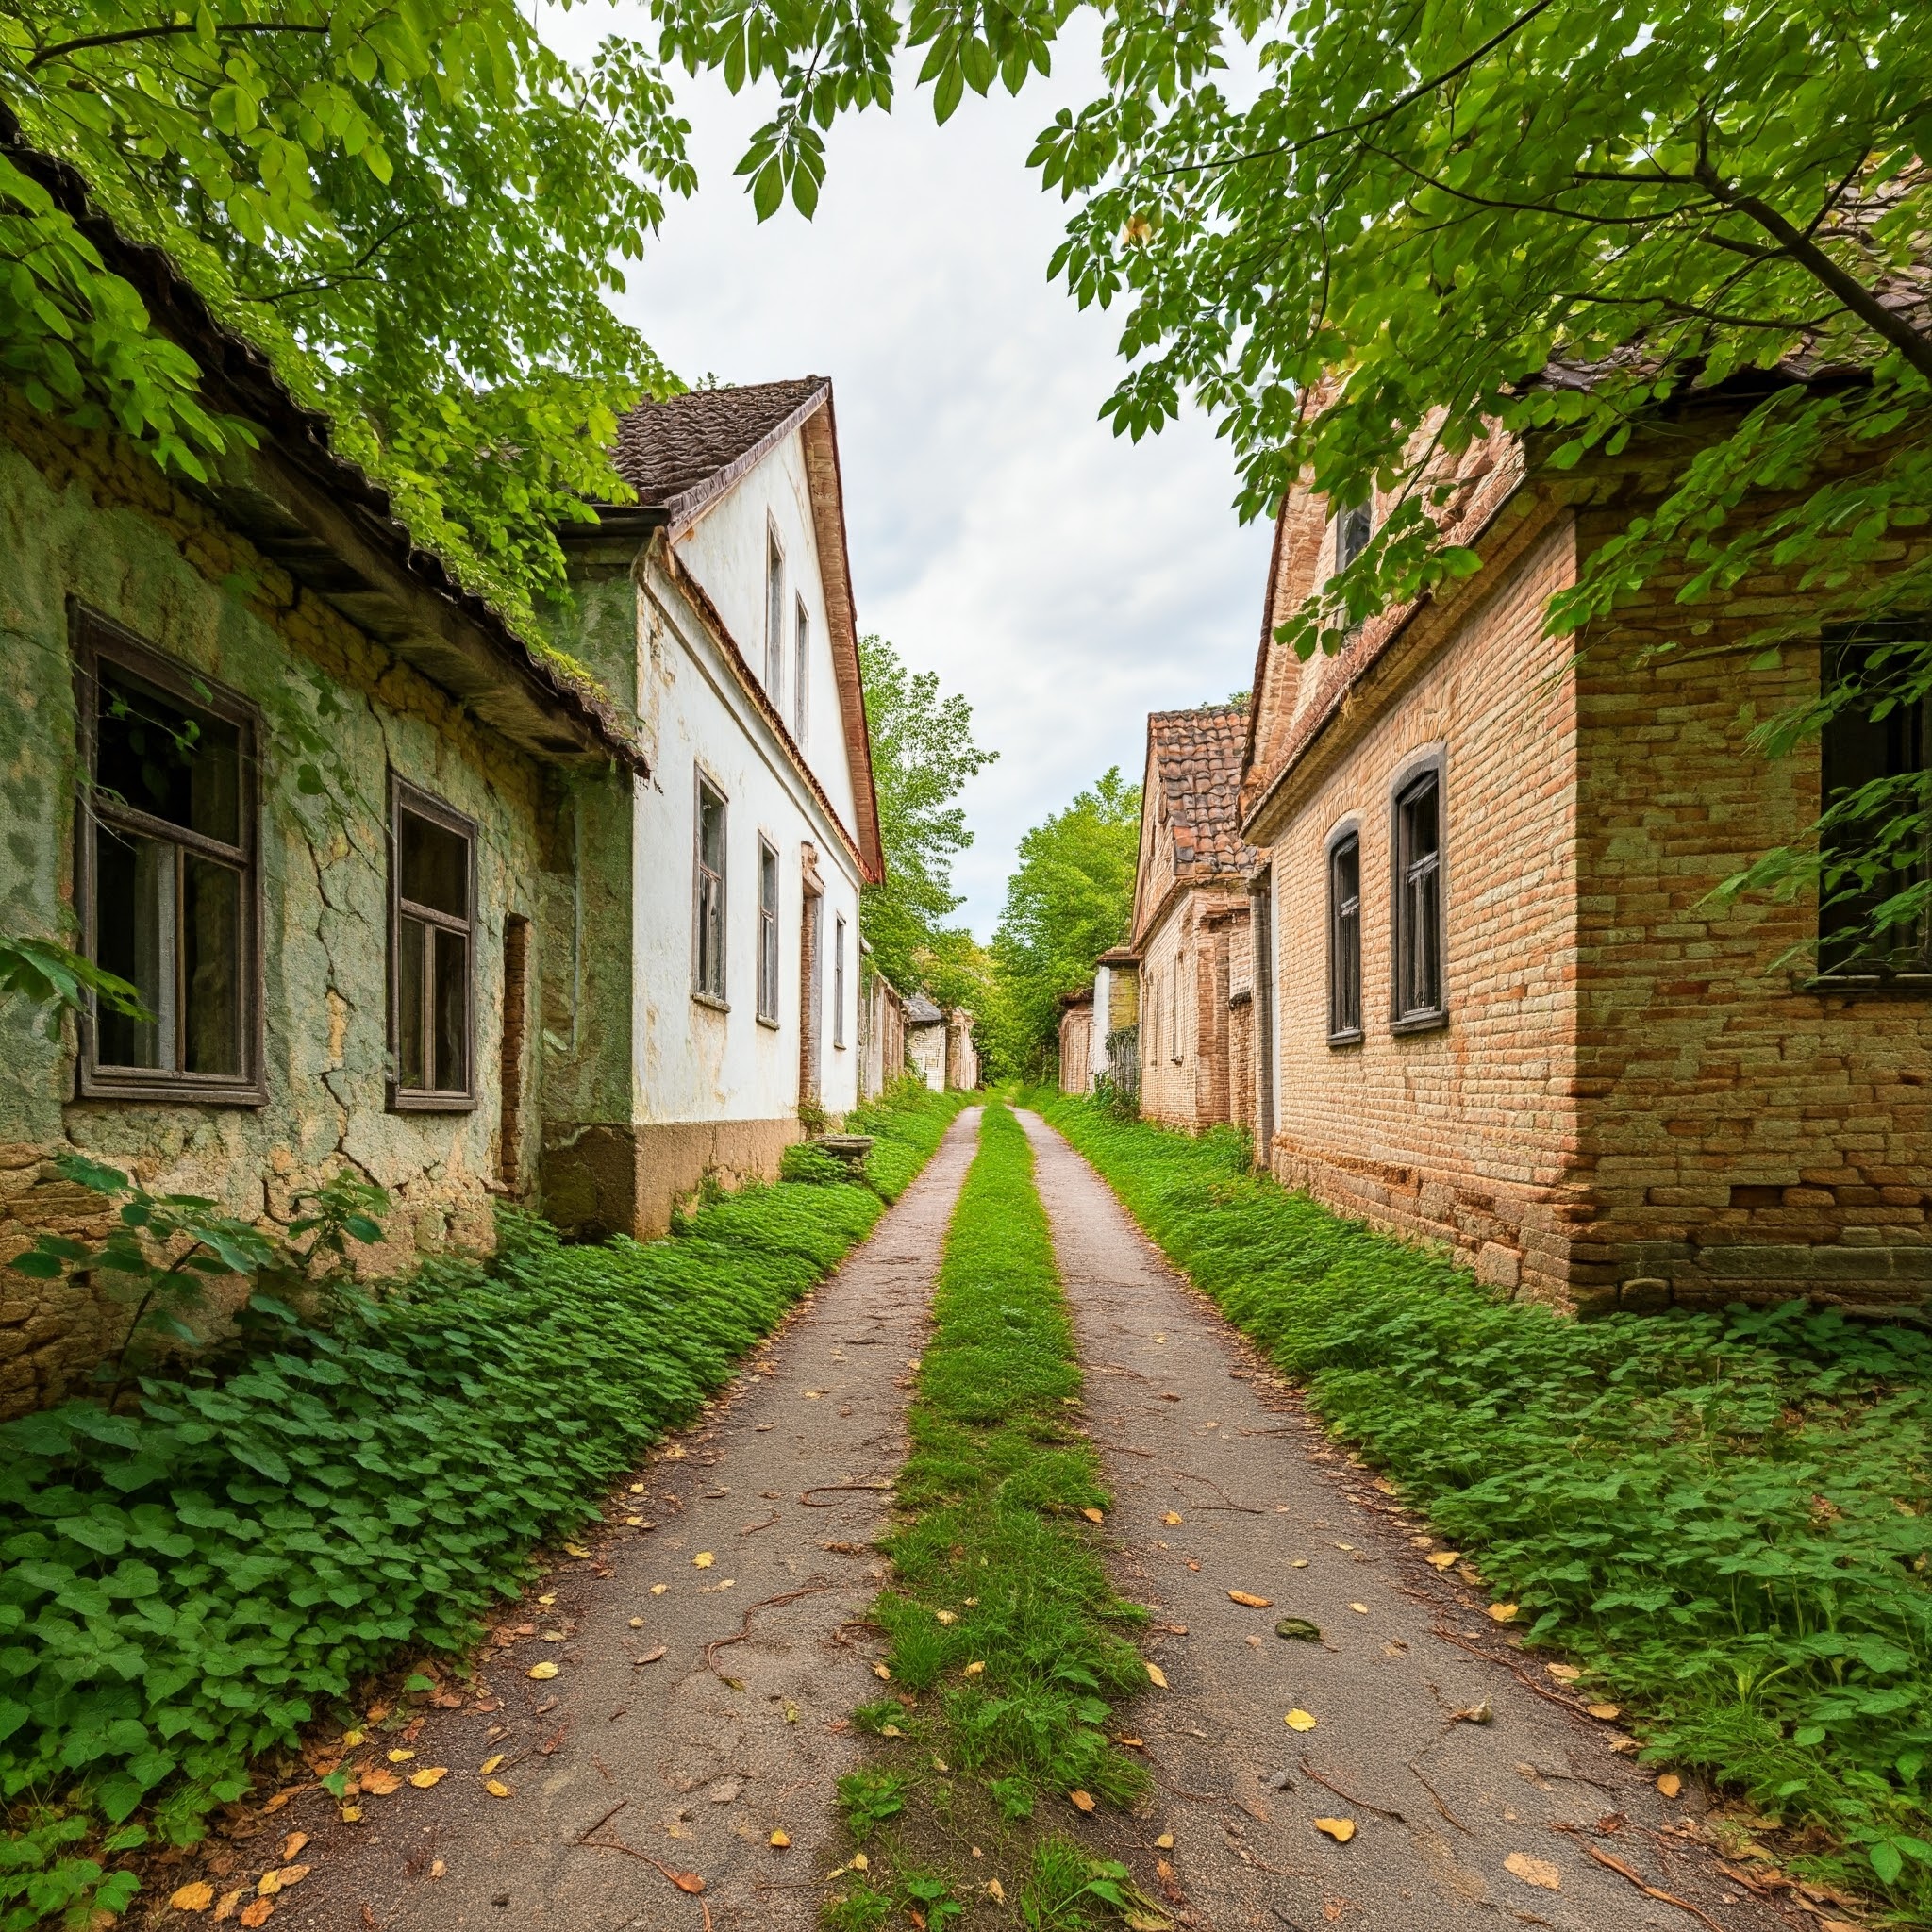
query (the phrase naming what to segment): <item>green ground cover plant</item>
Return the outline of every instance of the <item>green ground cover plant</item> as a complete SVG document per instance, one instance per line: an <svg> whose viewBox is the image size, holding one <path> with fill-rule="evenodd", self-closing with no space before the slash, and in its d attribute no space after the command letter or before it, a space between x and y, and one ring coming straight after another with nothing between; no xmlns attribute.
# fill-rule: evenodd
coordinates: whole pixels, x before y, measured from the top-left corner
<svg viewBox="0 0 1932 1932"><path fill-rule="evenodd" d="M1705 1772L1790 1824L1793 1861L1825 1878L1874 1880L1918 1924L1932 1906L1932 1828L1926 1777L1932 1740L1932 1338L1915 1327L1857 1323L1803 1305L1578 1322L1481 1288L1465 1269L1346 1221L1250 1171L1244 1142L1227 1130L1196 1140L1052 1093L1039 1095L1041 1110L1104 1174L1153 1241L1298 1383L1333 1434L1362 1448L1441 1532L1480 1556L1488 1581L1522 1606L1530 1641L1563 1645L1616 1689L1654 1757Z"/></svg>
<svg viewBox="0 0 1932 1932"><path fill-rule="evenodd" d="M888 1693L857 1712L858 1725L879 1740L875 1762L841 1781L840 1796L855 1839L870 1847L867 1872L851 1877L827 1909L827 1924L847 1932L882 1923L910 1903L931 1925L945 1922L911 1882L930 1879L912 1860L942 1863L959 1897L997 1876L1025 1923L1069 1931L1094 1923L1109 1890L1126 1897L1126 1873L1080 1858L1077 1883L1065 1884L1066 1840L1031 1841L1027 1822L1066 1813L1066 1802L1129 1804L1146 1786L1146 1774L1107 1733L1113 1707L1147 1686L1146 1667L1128 1636L1146 1616L1110 1589L1096 1531L1083 1513L1107 1508L1096 1453L1077 1425L1081 1381L1045 1214L1032 1182L1032 1150L1008 1107L987 1105L976 1154L948 1233L908 1422L912 1451L896 1483L900 1520L884 1545L894 1571L873 1613L888 1634ZM1045 1907L1026 1919L1033 1861L1044 1844L1056 1846ZM997 1838L991 1862L972 1859L968 1839Z"/></svg>
<svg viewBox="0 0 1932 1932"><path fill-rule="evenodd" d="M662 1432L688 1420L747 1349L868 1230L933 1149L962 1101L908 1084L850 1120L875 1136L867 1187L850 1179L747 1189L695 1209L667 1241L565 1247L542 1222L508 1215L491 1260L427 1259L406 1280L290 1299L258 1291L217 1341L164 1357L109 1399L73 1400L0 1429L0 1929L125 1908L137 1878L113 1859L152 1837L192 1841L209 1809L247 1792L256 1757L292 1745L311 1718L342 1714L356 1680L415 1650L459 1655L478 1633L480 1613L524 1588L536 1546L599 1516L606 1491Z"/></svg>

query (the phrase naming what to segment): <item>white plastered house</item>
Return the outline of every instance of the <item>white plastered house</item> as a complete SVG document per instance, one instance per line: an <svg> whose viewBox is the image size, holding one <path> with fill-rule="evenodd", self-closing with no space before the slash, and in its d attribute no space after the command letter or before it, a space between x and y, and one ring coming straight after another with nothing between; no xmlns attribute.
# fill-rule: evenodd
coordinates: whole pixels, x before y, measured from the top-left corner
<svg viewBox="0 0 1932 1932"><path fill-rule="evenodd" d="M545 1208L565 1227L650 1235L664 1227L676 1201L711 1174L728 1184L774 1174L784 1148L823 1117L840 1117L859 1098L859 891L883 874L858 651L831 384L813 378L701 391L639 407L622 424L617 464L640 500L604 509L597 524L566 530L575 604L554 633L635 716L651 768L616 812L587 788L560 804L556 836L578 841L591 881L576 915L575 1005L544 1020L569 1033L576 1080L567 1107L546 1123Z"/></svg>

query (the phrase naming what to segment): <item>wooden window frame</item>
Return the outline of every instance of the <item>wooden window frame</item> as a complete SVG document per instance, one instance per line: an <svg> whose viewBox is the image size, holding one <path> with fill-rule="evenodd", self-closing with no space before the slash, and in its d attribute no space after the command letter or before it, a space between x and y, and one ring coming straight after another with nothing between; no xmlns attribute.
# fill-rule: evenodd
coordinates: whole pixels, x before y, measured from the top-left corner
<svg viewBox="0 0 1932 1932"><path fill-rule="evenodd" d="M774 525L768 522L765 629L763 672L766 692L778 715L784 715L784 692L785 630L787 576L785 552Z"/></svg>
<svg viewBox="0 0 1932 1932"><path fill-rule="evenodd" d="M1439 1030L1450 1024L1447 987L1447 859L1446 760L1441 748L1407 760L1390 788L1391 900L1390 905L1391 958L1390 1011L1391 1032L1399 1036ZM1406 809L1426 786L1435 791L1437 822L1434 857L1436 997L1432 1005L1406 1005L1408 981L1407 963L1411 934L1408 888L1414 864L1407 848Z"/></svg>
<svg viewBox="0 0 1932 1932"><path fill-rule="evenodd" d="M758 942L757 1005L756 1018L760 1024L776 1031L780 1025L780 913L782 891L779 854L774 844L761 833L758 838ZM766 903L765 891L768 879L771 887L770 904Z"/></svg>
<svg viewBox="0 0 1932 1932"><path fill-rule="evenodd" d="M99 825L115 826L226 864L242 875L239 1041L243 1068L235 1075L104 1065L98 1060L98 1018L92 999L78 1013L75 1092L76 1099L175 1105L259 1107L267 1101L263 1074L265 1009L258 784L264 715L253 702L179 660L165 655L108 618L74 600L69 606L70 640L75 682L78 773L74 854L75 887L84 957L97 959L94 837ZM231 845L98 796L95 786L101 663L104 659L238 728L238 844Z"/></svg>
<svg viewBox="0 0 1932 1932"><path fill-rule="evenodd" d="M1821 891L1817 908L1818 935L1817 971L1807 989L1824 992L1922 997L1932 994L1932 920L1921 937L1917 958L1899 963L1906 947L1899 945L1890 959L1858 956L1846 959L1830 959L1834 941L1843 926L1827 926L1827 906ZM1841 659L1850 652L1885 645L1916 644L1926 635L1924 619L1834 627L1822 640L1819 669L1822 689L1830 689ZM1898 772L1877 775L1897 776L1932 767L1932 697L1923 697L1911 710L1894 703L1887 722L1907 741ZM1820 734L1819 771L1821 810L1830 807L1835 787L1834 719L1826 721ZM1919 859L1917 871L1932 865L1932 854Z"/></svg>
<svg viewBox="0 0 1932 1932"><path fill-rule="evenodd" d="M1326 846L1327 935L1327 1044L1337 1049L1359 1045L1364 1039L1361 860L1360 825L1350 820L1331 832ZM1339 869L1344 855L1352 855L1356 871L1352 913L1340 894Z"/></svg>
<svg viewBox="0 0 1932 1932"><path fill-rule="evenodd" d="M691 969L691 997L695 1003L728 1013L728 877L729 794L700 765L694 772L693 801L693 858ZM717 904L716 988L706 986L704 972L704 885L708 875L715 876ZM705 864L703 848L704 797L708 791L718 801L723 820L719 866L714 875Z"/></svg>
<svg viewBox="0 0 1932 1932"><path fill-rule="evenodd" d="M845 1036L846 946L848 924L843 912L834 914L834 952L832 979L833 1021L831 1044L835 1050L843 1050L847 1043Z"/></svg>
<svg viewBox="0 0 1932 1932"><path fill-rule="evenodd" d="M401 1113L453 1113L473 1111L477 1105L476 996L479 964L478 877L479 823L391 770L389 775L389 890L387 1110ZM400 971L402 921L407 918L465 939L466 985L464 991L464 1086L461 1090L403 1087L400 1075L401 1001ZM401 820L405 811L462 838L468 847L466 909L461 917L403 898L401 876ZM433 974L425 974L425 1001L433 985Z"/></svg>
<svg viewBox="0 0 1932 1932"><path fill-rule="evenodd" d="M808 694L809 691L808 659L811 631L810 619L802 596L794 595L794 671L795 682L792 704L792 722L793 735L800 751L804 751L808 725Z"/></svg>
<svg viewBox="0 0 1932 1932"><path fill-rule="evenodd" d="M1349 567L1366 549L1374 533L1373 499L1341 508L1335 514L1335 568L1338 575Z"/></svg>

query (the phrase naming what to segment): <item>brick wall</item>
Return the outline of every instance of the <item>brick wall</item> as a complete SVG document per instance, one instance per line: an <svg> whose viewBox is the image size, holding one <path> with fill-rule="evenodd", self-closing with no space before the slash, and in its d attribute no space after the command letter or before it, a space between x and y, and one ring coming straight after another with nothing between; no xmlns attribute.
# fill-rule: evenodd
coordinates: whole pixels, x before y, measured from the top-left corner
<svg viewBox="0 0 1932 1932"><path fill-rule="evenodd" d="M1283 1181L1388 1229L1454 1244L1491 1281L1554 1299L1563 1292L1578 1148L1569 1015L1574 969L1574 697L1564 672L1569 647L1542 637L1543 604L1574 573L1572 527L1566 519L1547 528L1444 637L1367 672L1340 721L1303 756L1285 819L1270 830L1274 872L1277 1072L1272 1163ZM1435 744L1443 748L1447 1027L1400 1037L1391 1032L1391 789L1411 757ZM1353 817L1361 837L1363 1041L1340 1049L1327 1044L1326 847L1330 833Z"/></svg>
<svg viewBox="0 0 1932 1932"><path fill-rule="evenodd" d="M1816 935L1815 903L1707 905L1709 891L1758 851L1799 835L1820 807L1816 743L1774 762L1747 743L1751 724L1817 691L1821 669L1816 648L1788 647L1777 665L1756 667L1727 646L1788 605L1796 587L1774 576L1753 580L1695 651L1646 656L1643 647L1683 635L1674 576L1664 575L1588 638L1580 673L1579 865L1587 883L1580 905L1577 1077L1583 1103L1578 1162L1598 1211L1578 1228L1573 1277L1584 1301L1731 1300L1739 1294L1805 1293L1865 1304L1932 1293L1932 1002L1921 997L1851 997L1807 990L1807 966L1779 968L1779 958ZM1602 516L1581 523L1583 543L1598 541L1616 525Z"/></svg>
<svg viewBox="0 0 1932 1932"><path fill-rule="evenodd" d="M1229 1000L1237 931L1245 972L1246 881L1226 876L1197 885L1180 894L1141 943L1141 1116L1194 1133L1235 1119L1230 1062L1233 1050Z"/></svg>

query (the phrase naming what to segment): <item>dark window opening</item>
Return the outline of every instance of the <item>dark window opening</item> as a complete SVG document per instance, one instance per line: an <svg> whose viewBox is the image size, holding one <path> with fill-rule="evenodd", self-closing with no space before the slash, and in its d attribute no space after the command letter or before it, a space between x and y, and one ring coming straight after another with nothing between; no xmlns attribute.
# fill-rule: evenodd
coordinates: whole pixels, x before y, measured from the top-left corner
<svg viewBox="0 0 1932 1932"><path fill-rule="evenodd" d="M1440 774L1432 770L1412 780L1397 796L1394 817L1394 1022L1399 1025L1427 1024L1441 1020L1444 1013L1443 982L1442 854Z"/></svg>
<svg viewBox="0 0 1932 1932"><path fill-rule="evenodd" d="M1373 533L1373 511L1368 502L1341 509L1336 522L1336 567L1338 572L1345 569L1357 559L1368 546Z"/></svg>
<svg viewBox="0 0 1932 1932"><path fill-rule="evenodd" d="M1917 640L1843 641L1825 650L1823 663L1828 688L1850 683L1857 694L1824 726L1821 748L1823 802L1825 812L1820 899L1820 970L1824 974L1886 980L1932 974L1932 904L1924 903L1924 890L1932 877L1932 843L1927 823L1932 802L1932 692L1913 691ZM1914 917L1874 924L1882 907L1916 887L1923 896Z"/></svg>
<svg viewBox="0 0 1932 1932"><path fill-rule="evenodd" d="M76 613L75 645L84 788L78 822L77 869L85 949L99 965L134 986L146 1017L94 1010L82 1018L79 1090L84 1097L258 1102L260 1002L258 982L258 881L253 799L258 730L254 708L85 613Z"/></svg>
<svg viewBox="0 0 1932 1932"><path fill-rule="evenodd" d="M725 799L701 777L697 785L697 817L695 841L694 938L694 991L702 997L722 1002L725 997L724 917L725 864Z"/></svg>
<svg viewBox="0 0 1932 1932"><path fill-rule="evenodd" d="M777 852L762 839L759 843L759 878L758 909L759 934L757 1011L759 1018L775 1025L778 1018L779 931L779 863Z"/></svg>
<svg viewBox="0 0 1932 1932"><path fill-rule="evenodd" d="M1329 1037L1331 1043L1350 1043L1362 1038L1360 851L1358 835L1352 833L1335 842L1329 853Z"/></svg>
<svg viewBox="0 0 1932 1932"><path fill-rule="evenodd" d="M460 1108L472 1105L475 933L475 824L432 797L395 778L392 782L391 877L391 1105L406 1109Z"/></svg>

